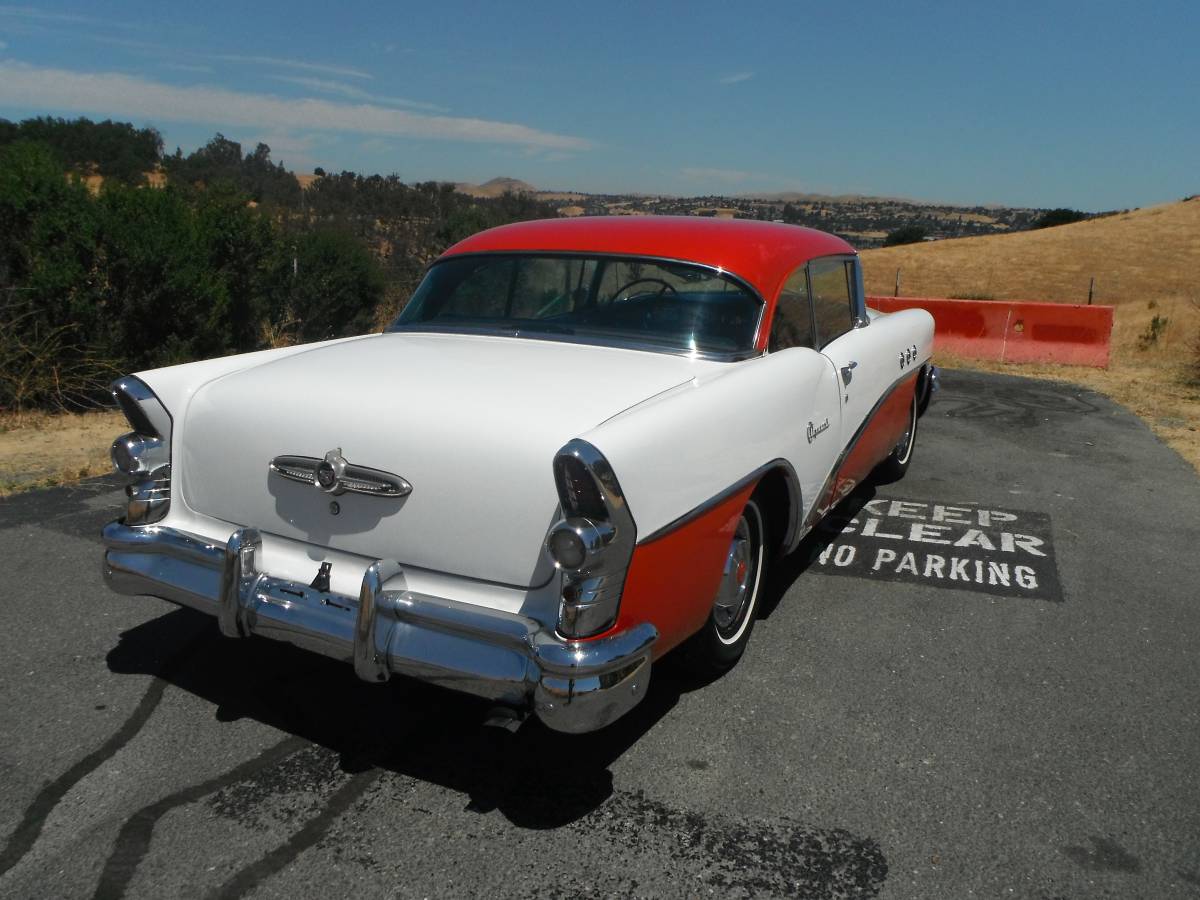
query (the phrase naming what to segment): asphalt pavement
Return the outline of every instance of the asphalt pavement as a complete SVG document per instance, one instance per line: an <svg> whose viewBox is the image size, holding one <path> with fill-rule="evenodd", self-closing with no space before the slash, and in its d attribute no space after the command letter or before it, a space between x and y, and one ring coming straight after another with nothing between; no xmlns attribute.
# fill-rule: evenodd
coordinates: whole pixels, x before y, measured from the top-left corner
<svg viewBox="0 0 1200 900"><path fill-rule="evenodd" d="M481 725L486 708L474 700L403 680L367 686L346 667L268 640L224 640L212 619L153 599L115 596L101 582L99 532L124 499L114 478L0 501L0 559L6 576L0 630L0 897L160 897L685 896L1145 898L1200 896L1200 477L1128 411L1084 389L1004 376L949 371L919 433L915 461L902 482L864 486L795 554L776 565L747 655L730 674L705 686L658 665L646 702L601 734L567 738L530 722L515 734Z"/></svg>

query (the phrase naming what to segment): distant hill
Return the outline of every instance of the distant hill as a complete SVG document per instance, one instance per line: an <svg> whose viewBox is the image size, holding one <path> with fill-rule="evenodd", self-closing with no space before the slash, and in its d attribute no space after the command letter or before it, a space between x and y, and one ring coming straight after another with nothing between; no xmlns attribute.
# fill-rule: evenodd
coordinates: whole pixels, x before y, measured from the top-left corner
<svg viewBox="0 0 1200 900"><path fill-rule="evenodd" d="M922 205L923 201L914 200L907 198L852 194L832 195L816 193L790 192L777 192L773 193L746 193L737 195L746 199L786 203L810 203L814 202L843 204L868 202L877 203L897 203L915 205Z"/></svg>
<svg viewBox="0 0 1200 900"><path fill-rule="evenodd" d="M506 193L523 194L534 194L538 192L537 188L521 180L508 177L496 177L480 185L468 183L456 183L455 188L460 192L473 197L492 198L499 197Z"/></svg>
<svg viewBox="0 0 1200 900"><path fill-rule="evenodd" d="M863 251L862 257L868 294L893 294L896 269L901 269L901 295L937 297L978 297L1000 299L1023 299L1086 303L1090 278L1095 277L1094 302L1116 304L1196 297L1200 258L1200 196L1185 201L1104 216L1072 224L1036 230L936 241Z"/></svg>

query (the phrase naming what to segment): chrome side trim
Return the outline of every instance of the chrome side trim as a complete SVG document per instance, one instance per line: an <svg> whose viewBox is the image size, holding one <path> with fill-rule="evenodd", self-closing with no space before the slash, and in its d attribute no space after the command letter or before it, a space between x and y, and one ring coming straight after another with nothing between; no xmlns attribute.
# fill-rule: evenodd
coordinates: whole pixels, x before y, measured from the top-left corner
<svg viewBox="0 0 1200 900"><path fill-rule="evenodd" d="M919 372L914 373L910 368L898 377L876 402L860 424L851 439L842 450L822 485L813 506L805 520L801 536L811 530L832 507L832 504L821 509L821 504L825 502L833 488L836 478L846 460L855 447L881 407L904 382L915 375L919 377Z"/></svg>
<svg viewBox="0 0 1200 900"><path fill-rule="evenodd" d="M798 525L802 499L802 494L799 480L794 468L787 459L777 458L757 468L724 490L710 498L691 510L661 527L639 541L639 545L656 540L686 525L700 517L775 469L783 470L789 494L789 521L782 546L791 548L797 540Z"/></svg>
<svg viewBox="0 0 1200 900"><path fill-rule="evenodd" d="M358 676L376 683L396 673L533 711L552 729L575 733L601 728L640 703L648 684L657 631L650 622L595 640L568 641L532 618L404 589L400 564L380 559L367 568L357 598L327 591L260 572L262 537L254 528L238 529L224 545L162 526L133 527L118 521L105 526L102 535L106 547L104 573L108 585L120 593L158 596L216 616L222 633L239 637L251 634L282 641L353 665Z"/></svg>

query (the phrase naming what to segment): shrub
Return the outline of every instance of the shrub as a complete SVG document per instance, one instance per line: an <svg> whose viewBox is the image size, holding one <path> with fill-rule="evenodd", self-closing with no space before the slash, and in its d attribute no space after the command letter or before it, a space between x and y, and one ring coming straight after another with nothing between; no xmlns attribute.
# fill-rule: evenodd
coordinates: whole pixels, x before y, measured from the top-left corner
<svg viewBox="0 0 1200 900"><path fill-rule="evenodd" d="M1090 217L1087 213L1067 208L1056 208L1045 212L1033 223L1032 228L1037 229L1057 226L1082 221Z"/></svg>
<svg viewBox="0 0 1200 900"><path fill-rule="evenodd" d="M1138 349L1144 351L1157 344L1159 338L1166 330L1170 322L1168 317L1162 316L1155 314L1145 330L1138 338Z"/></svg>
<svg viewBox="0 0 1200 900"><path fill-rule="evenodd" d="M923 242L929 235L924 227L917 225L907 225L896 229L889 233L884 241L883 246L893 246Z"/></svg>

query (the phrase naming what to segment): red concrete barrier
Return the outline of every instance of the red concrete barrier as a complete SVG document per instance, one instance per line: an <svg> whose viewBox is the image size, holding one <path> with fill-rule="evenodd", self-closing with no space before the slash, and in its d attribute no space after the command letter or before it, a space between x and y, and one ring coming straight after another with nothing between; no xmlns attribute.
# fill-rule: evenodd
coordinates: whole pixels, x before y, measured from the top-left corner
<svg viewBox="0 0 1200 900"><path fill-rule="evenodd" d="M1022 301L989 301L923 298L900 298L868 296L867 305L882 312L913 308L925 308L935 319L935 347L965 357L1013 362L1038 362L1103 367L1109 364L1114 307Z"/></svg>

